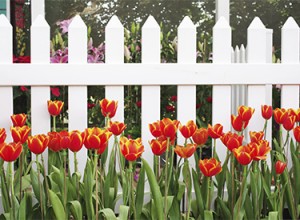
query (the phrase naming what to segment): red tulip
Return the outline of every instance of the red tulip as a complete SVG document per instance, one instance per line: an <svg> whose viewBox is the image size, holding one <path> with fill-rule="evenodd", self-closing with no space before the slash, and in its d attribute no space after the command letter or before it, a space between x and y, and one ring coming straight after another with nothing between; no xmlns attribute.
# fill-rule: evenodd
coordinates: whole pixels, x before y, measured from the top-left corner
<svg viewBox="0 0 300 220"><path fill-rule="evenodd" d="M0 128L0 144L4 143L7 135L6 134L6 130L4 128Z"/></svg>
<svg viewBox="0 0 300 220"><path fill-rule="evenodd" d="M28 137L29 134L31 129L27 126L24 126L20 127L11 127L11 132L14 142L21 142L21 144L25 143L27 141Z"/></svg>
<svg viewBox="0 0 300 220"><path fill-rule="evenodd" d="M199 164L198 165L200 169L204 176L209 177L215 176L215 175L219 174L222 170L221 163L214 158L210 158L210 159L199 160Z"/></svg>
<svg viewBox="0 0 300 220"><path fill-rule="evenodd" d="M225 133L222 137L221 135L220 139L223 143L228 149L228 150L232 151L232 150L241 146L243 141L244 136L239 136L238 134L230 132L227 133Z"/></svg>
<svg viewBox="0 0 300 220"><path fill-rule="evenodd" d="M134 140L132 139L128 139L125 137L121 137L120 140L120 150L126 160L130 161L134 161L139 158L144 151L144 146L142 145L141 138L138 138Z"/></svg>
<svg viewBox="0 0 300 220"><path fill-rule="evenodd" d="M28 137L28 147L32 153L38 155L44 152L44 151L48 145L49 141L49 137L43 134L39 135L37 135Z"/></svg>
<svg viewBox="0 0 300 220"><path fill-rule="evenodd" d="M280 175L281 174L283 173L287 165L286 163L278 160L275 164L275 168L276 174Z"/></svg>
<svg viewBox="0 0 300 220"><path fill-rule="evenodd" d="M238 109L238 114L239 116L240 114L242 121L249 121L251 118L255 110L253 108L245 106L239 106Z"/></svg>
<svg viewBox="0 0 300 220"><path fill-rule="evenodd" d="M152 139L150 143L149 143L152 150L153 154L160 156L161 155L166 151L167 147L167 140Z"/></svg>
<svg viewBox="0 0 300 220"><path fill-rule="evenodd" d="M189 120L191 121L188 121L186 125L183 125L179 127L179 129L183 137L188 138L190 138L195 132L197 128L197 126L193 120Z"/></svg>
<svg viewBox="0 0 300 220"><path fill-rule="evenodd" d="M234 130L239 132L245 129L247 126L249 122L250 121L243 121L240 115L234 116L235 115L231 115L231 124Z"/></svg>
<svg viewBox="0 0 300 220"><path fill-rule="evenodd" d="M109 122L109 125L108 130L111 132L116 136L120 135L126 128L126 125L125 124L121 122L116 121L114 122Z"/></svg>
<svg viewBox="0 0 300 220"><path fill-rule="evenodd" d="M288 131L292 130L295 124L296 120L296 116L294 115L288 115L288 116L284 122L283 123L283 127L286 128L284 129Z"/></svg>
<svg viewBox="0 0 300 220"><path fill-rule="evenodd" d="M300 126L296 126L293 130L293 132L295 139L299 144L300 142Z"/></svg>
<svg viewBox="0 0 300 220"><path fill-rule="evenodd" d="M48 111L51 116L58 116L61 112L64 105L64 102L56 100L55 101L49 100L48 101Z"/></svg>
<svg viewBox="0 0 300 220"><path fill-rule="evenodd" d="M264 136L264 132L262 131L258 132L252 131L250 131L249 134L251 142L255 142L256 143L263 139Z"/></svg>
<svg viewBox="0 0 300 220"><path fill-rule="evenodd" d="M111 118L115 116L118 105L118 102L113 100L103 99L100 101L99 102L100 106L102 115L105 117L107 117Z"/></svg>
<svg viewBox="0 0 300 220"><path fill-rule="evenodd" d="M151 124L149 124L149 129L152 135L157 138L161 136L162 134L162 132L160 128L160 122L158 121L156 122L155 122Z"/></svg>
<svg viewBox="0 0 300 220"><path fill-rule="evenodd" d="M245 146L241 146L237 148L233 149L233 151L234 155L238 162L242 165L247 165L253 160L252 155L255 149L250 147L247 145Z"/></svg>
<svg viewBox="0 0 300 220"><path fill-rule="evenodd" d="M252 156L253 160L257 161L262 160L266 160L267 155L271 150L270 145L269 147L269 142L266 140L261 140L256 143L250 143L247 145L251 148L255 150L252 152Z"/></svg>
<svg viewBox="0 0 300 220"><path fill-rule="evenodd" d="M286 109L282 108L277 108L272 112L274 113L274 117L275 121L279 124L283 124L283 122L287 119L288 115L288 111Z"/></svg>
<svg viewBox="0 0 300 220"><path fill-rule="evenodd" d="M23 113L21 114L15 114L11 116L11 119L14 127L19 126L17 127L21 127L24 126L26 122L27 116L27 115Z"/></svg>
<svg viewBox="0 0 300 220"><path fill-rule="evenodd" d="M112 134L112 133L107 130L98 128L99 127L96 127L92 128L87 128L85 131L85 139L84 144L87 149L96 149L98 154L102 154L105 150L108 144L108 141Z"/></svg>
<svg viewBox="0 0 300 220"><path fill-rule="evenodd" d="M60 137L61 137L59 133L60 132L48 132L49 139L48 148L53 151L56 152L60 151L62 148L60 144Z"/></svg>
<svg viewBox="0 0 300 220"><path fill-rule="evenodd" d="M16 142L10 143L8 143L8 144L4 142L5 143L0 144L0 156L4 161L9 162L15 161L20 155L22 151L23 148L21 143L20 142L14 143Z"/></svg>
<svg viewBox="0 0 300 220"><path fill-rule="evenodd" d="M208 128L208 134L211 138L216 139L220 138L223 134L223 126L220 124L216 124L212 127L209 123Z"/></svg>
<svg viewBox="0 0 300 220"><path fill-rule="evenodd" d="M175 153L182 158L188 158L192 156L196 150L197 145L195 144L188 144L185 146L181 146L177 145L174 150Z"/></svg>
<svg viewBox="0 0 300 220"><path fill-rule="evenodd" d="M272 106L264 105L262 105L261 108L262 117L267 120L268 120L272 117L273 111L273 110Z"/></svg>
<svg viewBox="0 0 300 220"><path fill-rule="evenodd" d="M77 130L76 130L69 132L69 137L70 141L69 144L69 148L72 152L76 152L80 151L84 143L85 139L85 134L86 134L85 132L81 132Z"/></svg>
<svg viewBox="0 0 300 220"><path fill-rule="evenodd" d="M192 138L194 142L195 143L199 146L201 146L205 144L208 138L208 130L205 128L198 128L200 129L196 129L195 133L193 134Z"/></svg>
<svg viewBox="0 0 300 220"><path fill-rule="evenodd" d="M58 144L60 144L60 148L63 149L68 149L70 146L70 133L68 131L64 130L63 130L59 132L59 137L60 135L59 139L60 143Z"/></svg>
<svg viewBox="0 0 300 220"><path fill-rule="evenodd" d="M175 120L172 120L168 118L165 118L160 121L160 130L161 130L163 135L167 138L174 139L176 137L176 133L179 125L179 121Z"/></svg>

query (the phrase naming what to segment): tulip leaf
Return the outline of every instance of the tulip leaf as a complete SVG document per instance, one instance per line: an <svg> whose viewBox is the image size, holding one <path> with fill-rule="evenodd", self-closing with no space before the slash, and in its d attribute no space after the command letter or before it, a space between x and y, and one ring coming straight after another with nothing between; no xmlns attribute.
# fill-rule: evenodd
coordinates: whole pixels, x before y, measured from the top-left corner
<svg viewBox="0 0 300 220"><path fill-rule="evenodd" d="M56 219L61 220L65 219L66 216L65 211L60 199L59 198L52 190L49 190L49 196L50 200L54 213L56 217Z"/></svg>
<svg viewBox="0 0 300 220"><path fill-rule="evenodd" d="M192 184L192 180L189 166L188 160L185 160L182 171L183 176L185 184L186 184L188 197L190 197L191 193Z"/></svg>
<svg viewBox="0 0 300 220"><path fill-rule="evenodd" d="M126 220L128 219L129 211L129 206L121 205L119 208L119 213L118 220ZM141 219L140 217L138 218L138 217L135 219Z"/></svg>
<svg viewBox="0 0 300 220"><path fill-rule="evenodd" d="M94 183L93 174L92 164L91 160L88 159L86 163L86 165L84 173L84 190L85 188L84 197L86 208L86 212L89 220L90 219L95 219L95 213L92 199L93 197L93 187Z"/></svg>
<svg viewBox="0 0 300 220"><path fill-rule="evenodd" d="M141 218L142 210L144 202L144 197L145 179L145 169L143 165L142 164L139 174L139 178L137 183L136 192L136 199L135 203L136 209L136 218L139 219Z"/></svg>
<svg viewBox="0 0 300 220"><path fill-rule="evenodd" d="M213 219L213 215L212 211L206 210L204 210L204 219L207 220L213 220L214 218Z"/></svg>
<svg viewBox="0 0 300 220"><path fill-rule="evenodd" d="M8 187L7 182L4 181L3 175L5 175L5 174L1 168L2 172L1 170L1 176L0 181L1 179L1 193L2 205L5 213L9 212L10 202L9 195L9 191ZM1 158L0 161L2 161Z"/></svg>
<svg viewBox="0 0 300 220"><path fill-rule="evenodd" d="M245 209L245 214L246 212L247 219L255 219L254 215L256 210L253 207L249 194L246 194L246 197L244 205Z"/></svg>
<svg viewBox="0 0 300 220"><path fill-rule="evenodd" d="M296 150L294 146L294 142L292 140L291 145L291 153L293 165L293 170L294 182L293 180L294 186L294 191L296 205L300 203L300 169L300 161L296 153Z"/></svg>
<svg viewBox="0 0 300 220"><path fill-rule="evenodd" d="M163 220L164 219L163 204L163 200L159 186L156 180L156 178L151 168L147 162L143 159L142 158L143 165L145 169L148 179L150 186L151 192L153 199L155 207L156 213L157 213L157 217L159 220Z"/></svg>
<svg viewBox="0 0 300 220"><path fill-rule="evenodd" d="M23 199L21 201L20 206L18 210L18 219L21 220L28 219L27 214L32 212L29 211L32 209L32 197L28 194L30 194L29 192L25 192Z"/></svg>
<svg viewBox="0 0 300 220"><path fill-rule="evenodd" d="M200 210L200 214L204 213L201 211L204 210L204 205L202 197L200 182L197 174L195 170L193 168L192 170L192 174L194 186L196 200L198 209ZM201 216L203 220L204 217L205 216Z"/></svg>
<svg viewBox="0 0 300 220"><path fill-rule="evenodd" d="M278 219L279 215L278 217L278 212L276 211L272 211L268 213L268 220L271 220Z"/></svg>
<svg viewBox="0 0 300 220"><path fill-rule="evenodd" d="M117 216L116 218L115 214L112 209L108 208L105 208L101 210L100 209L99 214L100 214L105 217L105 219L113 220L117 220Z"/></svg>
<svg viewBox="0 0 300 220"><path fill-rule="evenodd" d="M230 211L224 201L219 197L217 197L216 202L219 204L222 211L222 214L223 212L225 218L223 219L232 219L232 216Z"/></svg>
<svg viewBox="0 0 300 220"><path fill-rule="evenodd" d="M75 200L76 201L70 201L69 204L71 213L75 220L82 220L82 209L81 205L79 201Z"/></svg>

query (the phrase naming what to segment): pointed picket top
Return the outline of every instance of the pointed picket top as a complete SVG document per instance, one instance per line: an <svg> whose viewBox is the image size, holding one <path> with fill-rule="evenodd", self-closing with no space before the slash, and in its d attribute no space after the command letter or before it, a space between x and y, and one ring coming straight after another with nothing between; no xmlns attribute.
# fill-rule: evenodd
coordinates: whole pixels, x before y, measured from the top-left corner
<svg viewBox="0 0 300 220"><path fill-rule="evenodd" d="M39 15L38 15L36 19L33 21L32 26L33 27L49 27L49 25L44 17L45 16Z"/></svg>
<svg viewBox="0 0 300 220"><path fill-rule="evenodd" d="M246 50L243 43L242 45L241 43L240 49L241 51L245 51Z"/></svg>
<svg viewBox="0 0 300 220"><path fill-rule="evenodd" d="M220 18L214 26L213 29L226 29L230 28L229 29L231 28L228 22L225 18L226 17L220 17Z"/></svg>
<svg viewBox="0 0 300 220"><path fill-rule="evenodd" d="M151 29L156 28L160 28L159 24L157 22L153 16L151 15L149 15L142 28Z"/></svg>
<svg viewBox="0 0 300 220"><path fill-rule="evenodd" d="M263 29L267 28L265 26L259 17L255 17L249 26L248 29Z"/></svg>
<svg viewBox="0 0 300 220"><path fill-rule="evenodd" d="M11 27L11 25L9 21L5 15L1 14L0 17L0 27Z"/></svg>
<svg viewBox="0 0 300 220"><path fill-rule="evenodd" d="M123 26L119 19L116 15L113 15L109 21L106 26L106 28L112 28L110 29L117 28L123 28Z"/></svg>
<svg viewBox="0 0 300 220"><path fill-rule="evenodd" d="M185 29L196 28L193 22L190 18L189 16L185 16L184 18L178 27L178 29Z"/></svg>
<svg viewBox="0 0 300 220"><path fill-rule="evenodd" d="M286 21L282 28L283 29L299 29L299 27L297 23L294 19L293 17L289 17Z"/></svg>
<svg viewBox="0 0 300 220"><path fill-rule="evenodd" d="M69 26L69 28L79 28L86 27L86 25L80 16L81 15L76 15L72 20Z"/></svg>

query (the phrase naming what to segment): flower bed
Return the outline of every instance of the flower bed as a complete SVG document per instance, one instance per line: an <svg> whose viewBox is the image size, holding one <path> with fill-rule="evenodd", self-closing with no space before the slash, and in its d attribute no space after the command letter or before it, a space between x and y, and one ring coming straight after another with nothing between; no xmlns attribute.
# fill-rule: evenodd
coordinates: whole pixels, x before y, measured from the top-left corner
<svg viewBox="0 0 300 220"><path fill-rule="evenodd" d="M48 110L53 122L52 131L47 134L30 135L30 127L26 125L26 114L11 115L13 126L11 127L12 143L6 143L6 131L0 128L1 186L2 203L4 211L1 217L15 219L140 219L283 219L283 207L287 206L291 219L299 219L300 199L300 158L300 125L300 110L273 109L269 106L262 106L261 113L266 122L261 131L249 131L249 142L245 142L246 129L254 111L252 107L240 106L236 116L232 115L231 122L234 131L224 133L222 124L199 128L194 121L189 121L185 124L166 118L149 124L150 133L155 137L151 140L131 139L123 135L127 125L122 122L112 121L119 105L116 101L104 99L99 102L102 114L105 118L105 127L87 128L83 131L65 131L56 128L56 117L60 115L64 104L62 101L48 101ZM265 136L267 121L273 117L280 127L279 138L273 140L273 150ZM77 154L84 146L89 151L84 173L79 173ZM145 141L148 141L153 153L154 162L153 167L142 157ZM219 161L216 146L218 138L228 150L225 161ZM212 157L204 159L202 153L209 139L212 139ZM46 170L43 153L48 147L48 170ZM184 137L184 143L177 142L177 134ZM37 157L33 160L26 160L30 152ZM75 169L72 174L68 166L73 162ZM291 151L292 160L288 161L287 150ZM195 168L190 165L190 160L195 160ZM150 197L145 191L149 183ZM67 160L72 153L75 161ZM265 161L269 155L271 159L269 164ZM283 138L282 130L285 130L287 135ZM180 208L183 201L185 208ZM7 162L7 171L4 167Z"/></svg>

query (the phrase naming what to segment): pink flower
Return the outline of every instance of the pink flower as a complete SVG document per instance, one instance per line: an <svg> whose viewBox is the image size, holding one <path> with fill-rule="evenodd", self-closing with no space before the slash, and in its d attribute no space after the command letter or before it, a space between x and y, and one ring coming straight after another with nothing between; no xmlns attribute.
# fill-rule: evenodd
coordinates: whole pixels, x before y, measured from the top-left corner
<svg viewBox="0 0 300 220"><path fill-rule="evenodd" d="M51 94L56 97L59 97L60 95L60 91L58 87L52 87L51 90Z"/></svg>
<svg viewBox="0 0 300 220"><path fill-rule="evenodd" d="M28 88L24 86L21 86L19 87L22 92L27 92L28 90Z"/></svg>
<svg viewBox="0 0 300 220"><path fill-rule="evenodd" d="M69 19L63 20L61 21L59 21L55 24L59 26L62 32L62 34L64 34L68 32L68 28L70 24L71 23L73 18Z"/></svg>

